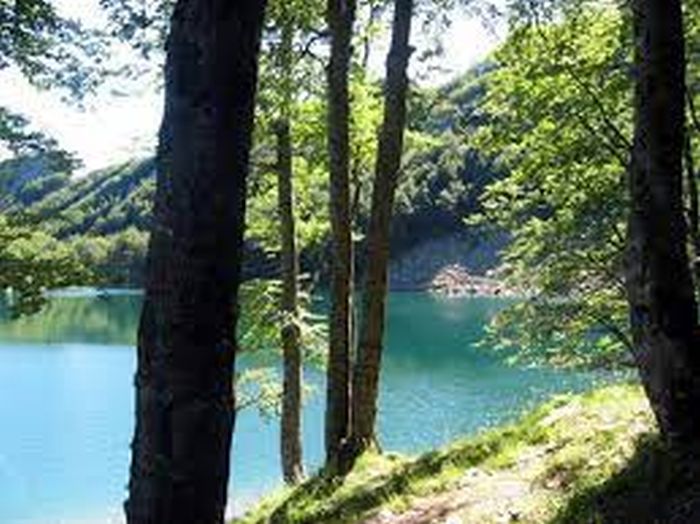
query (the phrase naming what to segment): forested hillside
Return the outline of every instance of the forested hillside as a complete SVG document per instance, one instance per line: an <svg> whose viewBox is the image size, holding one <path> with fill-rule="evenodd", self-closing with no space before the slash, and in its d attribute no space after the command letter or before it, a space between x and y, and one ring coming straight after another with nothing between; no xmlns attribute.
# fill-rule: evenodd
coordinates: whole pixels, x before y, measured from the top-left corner
<svg viewBox="0 0 700 524"><path fill-rule="evenodd" d="M14 157L0 166L0 324L33 332L21 319L60 306L62 292L100 304L66 311L77 330L34 346L0 334L0 393L14 401L0 405L9 432L1 432L0 518L4 523L5 492L21 512L61 519L63 505L92 509L90 500L73 500L64 483L77 493L109 482L80 467L84 460L120 479L115 494L129 524L224 523L230 494L236 502L258 497L277 475L291 488L253 508L244 522L374 523L423 522L700 522L700 417L700 208L698 158L700 151L700 0L463 0L93 0L93 21L68 12L74 1L26 0L0 3L0 70L35 89L58 89L63 100L77 104L104 88L109 109L131 79L162 96L150 129L131 107L118 115L153 135L160 117L155 155L82 176L79 159L113 158L118 147L105 137L108 129L69 124L80 135L73 145L62 124L55 139L35 129L23 113L37 109L25 92L0 110L0 152ZM458 435L495 425L558 391L586 389L625 378L635 383L550 403L517 422L408 461L384 452L442 446ZM466 57L454 82L439 86L451 52ZM260 418L247 418L251 407L280 420L266 442ZM477 53L465 56L487 41L470 23L477 21L500 35ZM94 331L108 335L110 344L136 343L113 351L94 347ZM126 447L132 432L128 488L124 482L126 455L110 466ZM130 405L113 426L102 426L126 400ZM80 440L81 426L100 426L94 436ZM91 382L114 390L105 396L87 387ZM325 390L325 399L306 401L312 389ZM233 433L244 447L232 454ZM45 491L59 506L40 503ZM243 483L229 483L232 466ZM123 310L107 304L121 295Z"/></svg>
<svg viewBox="0 0 700 524"><path fill-rule="evenodd" d="M142 280L155 181L153 160L137 160L80 177L72 176L68 173L54 170L39 157L4 162L0 168L5 194L1 206L4 213L22 223L36 225L42 230L60 240L65 240L86 269L94 273L98 283L109 285L139 285Z"/></svg>
<svg viewBox="0 0 700 524"><path fill-rule="evenodd" d="M43 165L39 160L29 159L25 163L14 161L5 163L0 168L6 175L8 183L13 189L3 206L5 211L22 213L30 219L40 221L47 231L62 239L82 235L98 235L107 236L122 232L131 227L144 231L148 230L148 223L155 184L153 160L137 160L93 173L83 177L72 177L65 173L58 173L43 169ZM11 177L15 172L20 176L17 181Z"/></svg>
<svg viewBox="0 0 700 524"><path fill-rule="evenodd" d="M101 271L106 283L139 285L141 281L155 186L155 167L153 159L138 159L82 176L72 175L44 157L35 156L3 162L0 166L0 184L3 189L0 211L23 221L38 224L43 230L61 240L69 240L83 260ZM478 80L487 67L481 66L442 88L414 91L409 106L409 141L396 198L396 211L392 226L392 248L396 256L426 241L458 233L460 242L470 243L465 219L480 209L479 200L487 184L496 178L489 162L464 142L464 133L475 130L481 120L475 110L484 94ZM252 201L248 221L263 222L257 214L266 214L270 198L264 165L265 149L258 147L257 154L261 160L251 183ZM254 274L274 272L274 263L262 252L275 250L265 238L265 228L252 224L248 236L250 258L260 266L249 269ZM361 230L366 227L369 204L369 184L360 181L356 187L357 226ZM322 272L326 269L318 262L328 240L325 232L321 232L319 240L302 254L308 269ZM324 187L326 182L317 172L308 182ZM374 104L379 88L372 87L369 99ZM320 149L324 147L321 137L310 145ZM472 237L483 229L471 227Z"/></svg>

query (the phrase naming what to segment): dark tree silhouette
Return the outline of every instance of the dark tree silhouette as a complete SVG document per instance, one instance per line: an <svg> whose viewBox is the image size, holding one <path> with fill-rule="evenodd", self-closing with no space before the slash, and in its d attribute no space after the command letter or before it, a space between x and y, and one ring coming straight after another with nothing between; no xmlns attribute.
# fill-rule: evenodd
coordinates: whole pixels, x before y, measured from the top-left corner
<svg viewBox="0 0 700 524"><path fill-rule="evenodd" d="M331 38L330 62L328 66L328 141L331 195L330 202L332 249L331 306L327 376L327 399L325 429L326 462L331 468L339 465L344 444L349 435L350 413L350 339L352 268L352 252L349 167L349 94L348 81L351 56L351 39L356 7L355 0L327 0L327 20Z"/></svg>
<svg viewBox="0 0 700 524"><path fill-rule="evenodd" d="M635 34L636 87L635 92L635 134L629 177L632 210L629 221L627 271L627 285L636 358L643 383L662 432L674 443L697 443L700 436L700 421L695 410L700 403L700 336L698 332L698 314L687 248L687 226L684 218L683 187L685 65L682 8L680 0L636 0L632 3Z"/></svg>
<svg viewBox="0 0 700 524"><path fill-rule="evenodd" d="M154 228L149 248L145 299L139 328L136 413L136 423L126 515L130 524L200 524L223 523L225 509L234 414L232 382L235 353L235 313L241 263L245 208L245 189L251 140L259 45L265 0L178 0L172 16L165 73L165 109L159 140Z"/></svg>
<svg viewBox="0 0 700 524"><path fill-rule="evenodd" d="M377 154L370 221L367 237L367 266L360 327L358 351L353 375L352 422L351 440L353 453L360 453L374 442L378 395L379 377L382 357L390 239L390 230L394 199L401 163L406 115L406 100L408 88L407 69L411 52L409 43L413 5L413 0L396 0L392 33L392 40L387 62L387 72L384 113Z"/></svg>

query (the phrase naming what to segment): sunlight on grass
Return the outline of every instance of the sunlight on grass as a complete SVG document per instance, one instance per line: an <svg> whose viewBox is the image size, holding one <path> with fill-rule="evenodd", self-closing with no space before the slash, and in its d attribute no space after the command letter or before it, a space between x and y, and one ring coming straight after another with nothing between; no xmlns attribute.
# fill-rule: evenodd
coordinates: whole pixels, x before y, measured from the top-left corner
<svg viewBox="0 0 700 524"><path fill-rule="evenodd" d="M646 400L638 385L615 385L581 395L560 396L524 416L515 423L460 440L443 449L430 452L416 458L371 454L362 457L353 471L345 479L329 479L319 474L293 490L286 489L267 498L236 523L249 524L269 522L300 523L349 523L398 514L418 504L429 506L432 498L447 495L445 500L464 501L463 506L449 509L464 522L490 522L488 499L493 498L495 508L498 504L499 490L507 489L514 493L521 488L527 495L511 510L520 522L568 522L564 516L569 502L581 499L581 494L601 486L623 470L635 453L639 443L653 435L653 422ZM479 504L470 504L470 490L492 491L485 496L479 494Z"/></svg>

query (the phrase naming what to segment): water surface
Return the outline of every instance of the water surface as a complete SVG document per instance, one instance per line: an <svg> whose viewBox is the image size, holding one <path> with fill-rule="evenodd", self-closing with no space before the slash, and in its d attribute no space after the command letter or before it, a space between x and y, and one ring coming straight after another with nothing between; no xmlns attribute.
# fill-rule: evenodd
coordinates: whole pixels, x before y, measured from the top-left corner
<svg viewBox="0 0 700 524"><path fill-rule="evenodd" d="M121 522L121 504L126 495L130 442L133 426L133 375L135 367L134 341L141 297L136 294L109 295L70 293L55 297L45 312L30 318L0 321L0 522L6 524L32 523ZM380 438L385 449L413 453L443 445L456 437L516 416L520 411L557 393L590 387L593 376L560 371L506 367L493 355L475 347L485 323L504 302L485 298L445 299L417 293L399 293L390 296L386 355L383 369L379 421ZM265 420L252 410L239 416L234 439L232 497L238 509L279 484L277 422ZM304 449L308 470L318 466L322 455L323 386L321 373L310 370L306 375L317 392L307 403L304 414Z"/></svg>

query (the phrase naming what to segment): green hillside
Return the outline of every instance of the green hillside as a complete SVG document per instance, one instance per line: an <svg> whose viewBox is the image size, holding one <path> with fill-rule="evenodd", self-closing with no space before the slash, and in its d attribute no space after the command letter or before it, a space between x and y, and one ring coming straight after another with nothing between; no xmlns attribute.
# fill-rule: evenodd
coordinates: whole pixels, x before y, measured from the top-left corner
<svg viewBox="0 0 700 524"><path fill-rule="evenodd" d="M134 160L80 177L59 170L46 158L30 157L3 162L0 166L0 187L4 196L0 201L0 212L40 225L42 229L59 239L69 241L78 251L80 258L98 269L108 284L141 284L155 184L155 162L152 158ZM481 192L494 175L489 163L465 143L463 134L479 124L475 109L483 91L479 83L482 67L441 88L414 92L409 116L413 139L409 143L402 179L397 194L392 239L394 254L409 249L425 240L464 230L464 218L478 209ZM251 252L249 263L255 266L253 273L268 272L270 259L261 246L270 244L251 236L247 244ZM271 173L258 170L254 161L249 198L270 199L270 194L258 195L261 178ZM314 247L317 256L303 257L312 270L323 272L324 241ZM368 203L360 201L358 211L358 227L362 230L366 224ZM369 198L368 184L364 184L361 201ZM313 147L323 149L326 144L322 140ZM320 208L327 209L326 201Z"/></svg>
<svg viewBox="0 0 700 524"><path fill-rule="evenodd" d="M12 188L11 197L4 200L3 211L10 213L20 212L33 220L40 221L46 230L59 238L67 238L78 235L112 235L133 227L146 232L150 218L150 208L155 186L154 163L153 159L137 160L92 173L84 177L71 177L66 174L37 169L27 177L26 164L37 165L38 161L31 159L25 164L14 161L0 167L0 171L6 173L7 185Z"/></svg>

